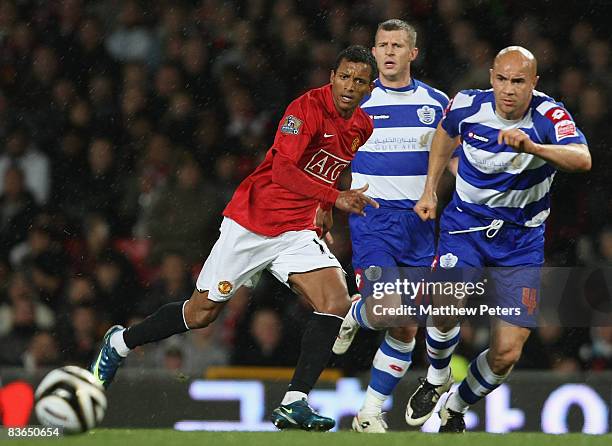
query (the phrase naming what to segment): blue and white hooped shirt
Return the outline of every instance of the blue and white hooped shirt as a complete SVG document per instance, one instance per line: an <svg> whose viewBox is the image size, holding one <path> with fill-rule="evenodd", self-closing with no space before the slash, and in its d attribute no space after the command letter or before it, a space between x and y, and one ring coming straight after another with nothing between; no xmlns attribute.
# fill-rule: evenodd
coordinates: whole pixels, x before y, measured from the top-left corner
<svg viewBox="0 0 612 446"><path fill-rule="evenodd" d="M461 136L462 145L456 182L455 203L461 209L477 216L494 219L529 227L537 227L543 224L550 212L550 189L557 169L541 158L525 153L518 153L509 146L497 143L498 131L517 128L525 132L535 143L564 145L574 143L586 144L586 139L562 104L542 93L535 91L529 108L522 119L515 121L506 120L495 114L495 98L492 90L466 90L458 93L452 100L442 120L442 126L451 137Z"/></svg>
<svg viewBox="0 0 612 446"><path fill-rule="evenodd" d="M376 80L372 94L362 103L361 108L372 117L374 124L373 134L358 151L351 164L352 176L352 188L358 188L368 183L369 187L366 194L376 200L382 208L411 209L421 196L424 188L428 165L429 153L434 132L448 104L448 98L444 93L416 80L412 80L411 84L402 88L391 88L383 86L380 80Z"/></svg>

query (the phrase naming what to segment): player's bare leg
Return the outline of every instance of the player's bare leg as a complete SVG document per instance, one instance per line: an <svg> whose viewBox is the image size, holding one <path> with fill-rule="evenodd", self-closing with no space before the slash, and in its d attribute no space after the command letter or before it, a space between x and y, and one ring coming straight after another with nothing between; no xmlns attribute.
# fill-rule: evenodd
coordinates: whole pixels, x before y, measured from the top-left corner
<svg viewBox="0 0 612 446"><path fill-rule="evenodd" d="M500 320L496 319L492 322L492 331L490 348L481 353L477 358L473 360L468 369L468 376L462 382L457 391L450 396L445 405L440 411L441 424L440 432L461 432L465 431L464 415L470 407L490 393L506 380L514 366L520 358L523 346L530 334L530 329L512 325Z"/></svg>
<svg viewBox="0 0 612 446"><path fill-rule="evenodd" d="M192 294L191 298L186 302L183 313L186 325L191 329L205 328L216 319L227 302L218 302L208 299L208 291L201 292L196 289ZM238 292L248 292L246 288L242 287Z"/></svg>
<svg viewBox="0 0 612 446"><path fill-rule="evenodd" d="M289 275L289 282L293 290L309 302L314 310L307 324L302 339L300 356L292 380L280 406L272 413L271 421L280 429L293 428L326 431L334 427L335 423L333 419L316 414L307 404L307 396L331 357L331 348L343 319L349 307L348 291L342 270L335 267Z"/></svg>
<svg viewBox="0 0 612 446"><path fill-rule="evenodd" d="M104 336L102 346L98 354L90 366L90 370L106 389L112 381L119 367L130 351L136 347L147 343L159 341L175 334L182 333L190 329L203 328L216 319L226 302L216 302L208 299L208 291L201 292L196 289L189 300L169 303L161 307L154 313L141 322L127 329L118 325L111 327ZM243 287L237 293L249 292Z"/></svg>

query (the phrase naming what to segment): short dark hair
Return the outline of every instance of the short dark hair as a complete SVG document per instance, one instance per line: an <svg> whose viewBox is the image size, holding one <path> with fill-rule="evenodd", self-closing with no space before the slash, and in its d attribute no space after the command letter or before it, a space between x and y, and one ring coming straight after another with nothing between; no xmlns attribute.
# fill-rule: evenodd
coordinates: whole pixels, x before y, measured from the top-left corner
<svg viewBox="0 0 612 446"><path fill-rule="evenodd" d="M353 45L346 48L339 53L336 59L333 71L336 73L343 59L349 62L365 63L370 66L371 71L370 76L370 82L374 81L378 75L378 70L375 58L373 56L369 50L360 45Z"/></svg>
<svg viewBox="0 0 612 446"><path fill-rule="evenodd" d="M416 46L417 34L415 28L403 20L399 19L390 19L380 23L377 28L377 34L379 30L390 31L402 30L406 32L408 38L408 42L411 48L413 48Z"/></svg>

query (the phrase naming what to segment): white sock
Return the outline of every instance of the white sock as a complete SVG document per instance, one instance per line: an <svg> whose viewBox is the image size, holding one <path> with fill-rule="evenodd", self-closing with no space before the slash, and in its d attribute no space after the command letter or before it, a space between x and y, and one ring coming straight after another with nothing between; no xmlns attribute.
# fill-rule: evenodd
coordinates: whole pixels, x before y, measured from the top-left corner
<svg viewBox="0 0 612 446"><path fill-rule="evenodd" d="M427 381L434 385L441 385L446 382L450 374L450 363L452 355L459 341L458 336L461 328L457 326L447 332L442 332L433 326L428 326L426 330L426 341L427 355L430 361L430 365L428 369L427 377ZM435 347L435 343L441 343L447 346L441 348Z"/></svg>
<svg viewBox="0 0 612 446"><path fill-rule="evenodd" d="M123 337L123 332L124 334L125 328L112 334L110 338L110 344L117 352L120 356L125 357L128 355L131 350L128 348Z"/></svg>
<svg viewBox="0 0 612 446"><path fill-rule="evenodd" d="M470 405L463 400L457 391L454 391L449 397L445 405L446 408L457 412L465 414L469 409Z"/></svg>
<svg viewBox="0 0 612 446"><path fill-rule="evenodd" d="M303 399L307 399L307 394L303 392L297 391L287 391L281 403L281 405L287 405L292 403Z"/></svg>
<svg viewBox="0 0 612 446"><path fill-rule="evenodd" d="M364 402L360 410L360 414L377 415L381 413L383 404L387 400L388 396L380 393L368 386Z"/></svg>
<svg viewBox="0 0 612 446"><path fill-rule="evenodd" d="M450 373L451 375L451 370L450 365L442 369L437 369L430 365L428 368L427 377L427 381L433 385L438 386L444 384L448 380Z"/></svg>

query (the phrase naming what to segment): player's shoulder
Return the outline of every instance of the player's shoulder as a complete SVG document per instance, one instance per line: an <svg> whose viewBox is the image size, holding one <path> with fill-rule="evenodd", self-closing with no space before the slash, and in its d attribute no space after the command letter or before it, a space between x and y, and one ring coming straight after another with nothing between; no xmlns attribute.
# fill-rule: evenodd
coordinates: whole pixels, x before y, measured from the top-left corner
<svg viewBox="0 0 612 446"><path fill-rule="evenodd" d="M357 108L354 113L359 126L363 127L364 128L370 132L373 128L373 120L371 116L364 110L360 107L357 107Z"/></svg>
<svg viewBox="0 0 612 446"><path fill-rule="evenodd" d="M534 110L533 115L534 119L540 121L548 121L555 123L561 120L570 118L569 112L565 108L562 102L557 101L544 93L534 90L531 107Z"/></svg>
<svg viewBox="0 0 612 446"><path fill-rule="evenodd" d="M447 108L446 107L449 102L449 98L447 94L440 90L435 88L424 82L415 79L415 89L419 89L421 90L435 101L439 103L443 108Z"/></svg>
<svg viewBox="0 0 612 446"><path fill-rule="evenodd" d="M303 120L307 120L311 123L319 121L325 108L325 98L323 88L316 88L307 91L290 102L286 109L286 114L293 115L299 115L298 117Z"/></svg>
<svg viewBox="0 0 612 446"><path fill-rule="evenodd" d="M468 109L479 109L482 103L494 101L493 90L491 89L485 90L475 89L460 90L451 100L449 110Z"/></svg>
<svg viewBox="0 0 612 446"><path fill-rule="evenodd" d="M323 104L324 100L324 87L321 87L308 90L293 100L289 105L292 106L297 106L313 108L319 108Z"/></svg>

